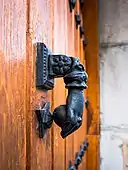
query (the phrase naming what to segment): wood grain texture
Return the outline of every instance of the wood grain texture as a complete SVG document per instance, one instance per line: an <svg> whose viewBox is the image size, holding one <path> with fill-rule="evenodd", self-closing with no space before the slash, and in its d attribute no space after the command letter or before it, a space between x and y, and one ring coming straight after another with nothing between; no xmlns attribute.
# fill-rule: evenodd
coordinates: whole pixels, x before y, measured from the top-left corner
<svg viewBox="0 0 128 170"><path fill-rule="evenodd" d="M37 122L34 110L39 107L41 101L43 100L44 103L50 100L50 98L51 94L40 90L40 91L36 89L35 78L35 74L36 52L35 43L38 42L44 42L48 47L48 48L52 49L52 39L53 29L52 31L53 24L52 26L53 18L53 9L52 0L51 1L43 0L33 0L29 2L28 30L28 34L27 39L28 43L27 52L28 55L27 60L28 67L27 89L27 93L30 98L28 102L28 107L27 128L27 169L35 170L50 170L52 167L52 147L51 128L48 132L45 137L41 140L38 136L36 132Z"/></svg>
<svg viewBox="0 0 128 170"><path fill-rule="evenodd" d="M98 170L100 169L99 158L99 136L95 135L88 135L87 137L89 144L88 150L87 153L87 165L86 169L89 170Z"/></svg>
<svg viewBox="0 0 128 170"><path fill-rule="evenodd" d="M89 88L88 89L88 98L92 107L93 111L93 116L91 125L89 129L89 135L99 135L99 61L98 42L98 1L96 0L91 0L89 1L85 1L83 11L84 27L86 30L86 35L88 40L88 44L86 48L86 64L88 76L89 76L88 83Z"/></svg>
<svg viewBox="0 0 128 170"><path fill-rule="evenodd" d="M80 148L80 144L81 146L86 139L86 111L84 107L83 118L82 126L74 133L74 159L75 157L76 152L79 152ZM80 31L79 26L77 30L76 28L76 23L75 21L74 30L74 42L75 50L75 54L74 56L79 58L81 63L85 64L84 63L84 52L81 38L80 37ZM80 170L86 169L86 155L85 155L82 160L82 162L79 167ZM75 13L81 14L80 10L80 6L79 1L77 1L75 11ZM82 19L81 17L81 20L83 23ZM86 95L86 91L85 94ZM84 97L86 98L86 96Z"/></svg>
<svg viewBox="0 0 128 170"><path fill-rule="evenodd" d="M54 1L54 39L53 43L54 45L53 52L56 54L65 54L66 48L66 34L67 34L66 30L66 26L65 21L66 23L65 6L66 5L65 1L55 0ZM53 132L53 153L54 151L53 159L53 169L56 170L61 170L59 169L65 170L66 165L65 164L65 141L60 135L60 133L61 129L57 126L54 123ZM55 80L55 86L53 94L53 106L54 108L60 105L65 104L66 100L66 92L64 83L62 78L60 78Z"/></svg>
<svg viewBox="0 0 128 170"><path fill-rule="evenodd" d="M65 25L66 23L66 29L67 33L66 38L66 55L70 56L74 56L74 11L71 12L73 13L70 12L69 3L68 1L64 1L66 2L65 10L66 20ZM66 138L66 170L67 170L69 166L69 162L71 159L71 162L74 158L74 151L73 147L74 139L74 133L70 135ZM68 91L67 89L67 93L68 95Z"/></svg>
<svg viewBox="0 0 128 170"><path fill-rule="evenodd" d="M88 106L91 107L91 115L88 115L88 123L86 123L91 125L88 128L88 132L89 148L87 154L87 170L99 170L99 166L100 162L99 157L99 62L98 43L98 1L96 0L91 0L89 1L85 1L83 9L83 15L84 27L86 31L86 33L85 34L88 40L88 44L85 50L86 63L86 67L89 78L88 81L88 87L87 94L90 105Z"/></svg>
<svg viewBox="0 0 128 170"><path fill-rule="evenodd" d="M0 169L3 170L9 169L7 170L25 170L26 166L26 133L25 135L26 129L26 0L21 0L17 1L11 0L4 0L0 2Z"/></svg>
<svg viewBox="0 0 128 170"><path fill-rule="evenodd" d="M88 119L87 115L87 111L85 107L84 106L83 117L83 121L81 129L81 133L82 135L81 136L83 137L81 137L83 140L84 141L88 138L86 137L87 133L87 119ZM85 55L85 51L83 47L83 42L81 38L80 45L80 56L81 62L84 66L86 71L86 66ZM83 169L81 170L86 169L86 157L87 159L86 155L86 151L85 154L82 160L82 164L81 169ZM86 102L87 95L87 91L85 88L84 93L84 98Z"/></svg>
<svg viewBox="0 0 128 170"><path fill-rule="evenodd" d="M87 128L87 117L86 110L84 109L82 126L65 140L60 137L60 128L54 124L52 128L41 141L36 132L37 121L34 110L39 107L41 100L44 104L47 100L51 102L51 110L60 105L65 103L67 92L63 80L59 78L55 80L55 86L54 90L50 92L37 90L35 82L36 56L35 42L43 42L56 54L64 54L78 57L84 65L86 64L82 41L80 38L80 33L75 24L74 15L76 11L80 13L79 0L74 11L70 14L69 9L69 5L67 0L21 0L2 0L0 3L1 7L0 14L0 81L0 159L0 170L49 170L66 170L68 167L69 160L74 160L75 156L75 153L79 151L81 145L86 138ZM79 169L80 170L88 169L86 170L98 170L98 160L99 152L98 147L99 133L99 118L98 73L98 61L97 19L95 15L97 12L97 0L85 2L84 10L84 23L89 41L90 42L86 50L87 67L87 71L89 75L89 84L88 94L94 113L93 120L90 128L88 137L90 145L87 155L87 163L86 160L86 155L85 155ZM90 22L92 19L94 25ZM86 90L84 94L86 99ZM93 65L95 62L95 68Z"/></svg>

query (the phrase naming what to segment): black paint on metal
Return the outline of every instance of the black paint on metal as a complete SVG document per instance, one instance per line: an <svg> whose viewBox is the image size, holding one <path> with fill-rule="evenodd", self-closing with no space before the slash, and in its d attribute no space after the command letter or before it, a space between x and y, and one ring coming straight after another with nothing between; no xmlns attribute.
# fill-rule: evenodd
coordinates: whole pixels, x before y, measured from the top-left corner
<svg viewBox="0 0 128 170"><path fill-rule="evenodd" d="M76 27L77 29L78 27L81 23L81 18L79 14L77 12L75 15Z"/></svg>
<svg viewBox="0 0 128 170"><path fill-rule="evenodd" d="M74 165L70 160L69 165L69 166L68 170L78 170L78 168L80 164L82 161L83 155L84 157L85 152L87 149L89 144L87 140L82 144L84 145L80 146L80 150L77 154L76 152L76 157L75 158Z"/></svg>
<svg viewBox="0 0 128 170"><path fill-rule="evenodd" d="M84 34L84 30L83 26L80 26L80 37L82 38Z"/></svg>
<svg viewBox="0 0 128 170"><path fill-rule="evenodd" d="M54 55L50 53L45 44L41 43L40 43L38 44L37 45L37 59L36 66L38 67L36 73L36 82L37 88L46 89L44 90L49 90L53 89L54 85L54 78L63 77L65 85L65 86L68 90L68 94L65 105L61 105L54 109L53 114L53 119L58 126L61 127L61 135L63 139L75 131L81 126L82 122L82 116L84 104L84 96L83 89L87 89L87 84L86 86L88 76L87 75L82 64L80 62L78 58L76 58L64 55ZM46 112L45 113L48 117L51 115L48 109L47 108L48 116ZM47 129L47 120L45 126ZM44 76L43 78L41 77Z"/></svg>
<svg viewBox="0 0 128 170"><path fill-rule="evenodd" d="M38 129L37 127L38 131L39 134L38 134L40 138L43 138L47 131L47 129L51 127L52 126L53 118L53 117L49 110L50 110L50 103L46 103L44 107L38 110L35 110L36 116L37 116L38 124Z"/></svg>
<svg viewBox="0 0 128 170"><path fill-rule="evenodd" d="M69 0L69 2L70 12L72 12L72 11L75 7L76 4L76 0Z"/></svg>
<svg viewBox="0 0 128 170"><path fill-rule="evenodd" d="M49 57L48 59L49 52L45 44L43 44L39 42L39 43L36 44L36 87L39 89L44 89L49 90L53 88L54 86L54 79L50 77L49 78L48 69L48 61Z"/></svg>

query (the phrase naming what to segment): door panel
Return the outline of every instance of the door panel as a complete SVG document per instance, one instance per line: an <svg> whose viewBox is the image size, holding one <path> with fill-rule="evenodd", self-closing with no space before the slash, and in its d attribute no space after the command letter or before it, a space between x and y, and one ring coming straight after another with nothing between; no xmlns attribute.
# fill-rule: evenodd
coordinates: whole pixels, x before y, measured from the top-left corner
<svg viewBox="0 0 128 170"><path fill-rule="evenodd" d="M49 130L46 136L42 139L40 139L38 135L36 133L37 120L35 114L34 109L39 109L40 103L40 101L47 102L52 95L51 93L46 92L39 90L36 89L35 80L35 72L36 54L35 43L38 42L43 42L51 49L52 49L52 45L53 29L52 31L53 23L52 25L53 19L53 6L52 1L43 0L31 0L29 6L30 6L29 15L29 28L28 41L29 45L28 50L28 61L29 65L28 74L28 88L30 95L30 99L28 107L28 119L27 117L28 125L28 132L27 136L28 140L28 153L27 151L28 159L28 169L35 170L50 170L52 167L52 147L51 134L51 130Z"/></svg>
<svg viewBox="0 0 128 170"><path fill-rule="evenodd" d="M80 149L80 144L81 146L86 139L86 111L84 107L83 117L83 121L82 125L74 134L74 157L75 155ZM74 40L75 48L75 56L79 58L81 62L81 63L85 64L84 61L85 58L84 57L85 53L84 52L82 41L82 39L80 37L80 29L76 29L76 22L74 27L75 31L74 29L74 34L75 42ZM82 160L82 162L79 167L79 170L80 170L86 169L86 156L84 156ZM79 15L80 13L80 6L79 1L77 1L75 10L75 14L77 12ZM86 92L85 94L85 100L86 98ZM81 21L82 23L82 20ZM84 91L85 93L85 90Z"/></svg>
<svg viewBox="0 0 128 170"><path fill-rule="evenodd" d="M83 47L80 39L80 35L79 28L77 31L76 28L74 18L74 12L71 14L69 11L69 5L67 1L54 0L52 1L41 1L37 0L30 3L30 26L29 30L30 34L30 41L33 42L41 41L45 43L54 53L59 54L65 54L78 57L83 59ZM80 146L85 139L86 133L86 122L84 122L82 127L76 133L71 135L65 140L61 138L60 133L60 128L54 124L52 129L53 131L45 136L42 142L35 133L35 126L36 118L32 116L33 117L28 120L32 119L32 129L30 137L31 144L30 151L30 161L31 169L48 169L52 168L57 170L62 169L68 168L69 160L73 160L77 151L79 151ZM64 86L63 80L64 79L60 78L55 80L55 86L51 96L52 102L52 110L59 105L66 103L66 96L67 92ZM32 100L38 101L39 99L38 97L36 100L36 96L43 96L44 100L47 100L47 94L41 91L36 94L38 92L35 88L35 83L30 86L34 87L31 94L33 96ZM35 52L32 50L34 46L31 46L30 51L33 51L32 58L32 65L35 61ZM33 65L33 71L30 72L34 75L35 69ZM46 148L48 141L50 149ZM77 11L79 8L79 4L77 4ZM85 164L81 167L85 169ZM84 118L85 121L85 115ZM75 46L75 51L74 49ZM74 137L75 134L75 139Z"/></svg>
<svg viewBox="0 0 128 170"><path fill-rule="evenodd" d="M19 170L64 170L68 169L69 160L75 160L75 153L79 151L81 145L86 138L87 125L86 120L87 120L86 109L84 109L82 126L74 133L70 135L65 139L62 139L60 133L61 129L54 123L51 129L47 133L43 139L40 139L37 134L37 121L34 110L39 108L41 101L45 102L50 101L51 105L51 112L56 107L66 102L67 91L62 78L56 79L55 82L55 86L53 90L48 92L47 91L37 90L35 82L36 77L35 73L36 69L36 50L35 46L36 42L44 42L53 53L58 54L65 54L71 56L78 57L84 65L86 64L85 59L85 52L83 48L82 38L80 40L80 33L79 29L76 29L75 17L74 16L76 11L80 14L80 8L79 1L77 0L76 8L70 14L68 0L18 0L20 1L12 0L3 0L0 4L2 7L0 11L0 49L0 107L0 156L2 159L0 163L0 169ZM80 170L86 169L86 155L85 155L79 169ZM90 138L91 144L95 144ZM85 92L85 99L86 97L86 90Z"/></svg>
<svg viewBox="0 0 128 170"><path fill-rule="evenodd" d="M95 170L99 170L100 166L99 148L100 129L99 127L100 123L99 122L100 118L99 117L99 91L99 55L98 48L99 50L98 35L98 0L88 0L90 1L85 1L84 8L83 7L84 26L86 29L86 35L87 37L89 42L86 48L86 60L87 70L89 78L88 81L88 87L89 87L87 92L90 105L89 107L91 107L92 117L91 114L88 118L88 120L91 118L88 134L87 136L90 144L89 145L88 151L87 154L87 169L90 170L94 169ZM92 24L93 22L93 26Z"/></svg>
<svg viewBox="0 0 128 170"><path fill-rule="evenodd" d="M65 21L66 23L65 9L66 1L54 0L54 36L53 41L54 47L53 52L57 54L65 54L66 48L66 26ZM65 168L65 141L60 135L60 128L54 124L53 131L53 151L54 153L53 166L54 164L53 168L57 170L61 169L64 170ZM53 106L54 108L66 102L66 92L62 78L60 78L55 80L55 86L53 94L53 102L54 102Z"/></svg>
<svg viewBox="0 0 128 170"><path fill-rule="evenodd" d="M66 1L65 12L66 18L66 22L65 20L67 34L66 35L66 55L73 56L74 56L74 11L71 12L73 13L70 12L69 3L70 2ZM69 160L73 160L74 158L74 151L73 147L74 139L74 133L72 134L67 137L66 138L66 148L65 146L66 154L66 169L68 169L69 165ZM68 89L66 92L66 96L68 93Z"/></svg>
<svg viewBox="0 0 128 170"><path fill-rule="evenodd" d="M18 169L21 170L25 170L26 164L26 118L25 120L26 114L26 56L26 11L27 7L26 4L26 0L21 0L17 1L11 0L4 0L0 2L0 159L1 157L0 166L1 170L7 169L14 170Z"/></svg>

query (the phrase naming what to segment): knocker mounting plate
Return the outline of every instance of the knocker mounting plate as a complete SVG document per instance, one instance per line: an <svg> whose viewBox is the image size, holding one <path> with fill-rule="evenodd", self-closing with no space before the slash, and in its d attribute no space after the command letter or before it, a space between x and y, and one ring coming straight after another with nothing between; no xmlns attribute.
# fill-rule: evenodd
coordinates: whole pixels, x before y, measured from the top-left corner
<svg viewBox="0 0 128 170"><path fill-rule="evenodd" d="M41 43L37 43L36 46L36 55L37 53L36 58L36 87L40 89L42 89L51 90L54 86L54 79L50 77L49 76L49 72L48 74L49 68L48 70L49 66L48 64L49 62L49 58L50 52L46 46L45 44Z"/></svg>

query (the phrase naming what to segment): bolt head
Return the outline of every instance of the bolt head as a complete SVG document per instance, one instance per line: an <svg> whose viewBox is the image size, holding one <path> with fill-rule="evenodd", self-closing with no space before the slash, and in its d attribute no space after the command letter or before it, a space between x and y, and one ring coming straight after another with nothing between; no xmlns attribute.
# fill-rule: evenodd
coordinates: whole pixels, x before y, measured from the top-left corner
<svg viewBox="0 0 128 170"><path fill-rule="evenodd" d="M76 26L78 27L78 24L79 26L81 22L81 18L79 14L77 12L75 15Z"/></svg>
<svg viewBox="0 0 128 170"><path fill-rule="evenodd" d="M80 28L80 35L81 39L84 34L84 29L81 25Z"/></svg>

